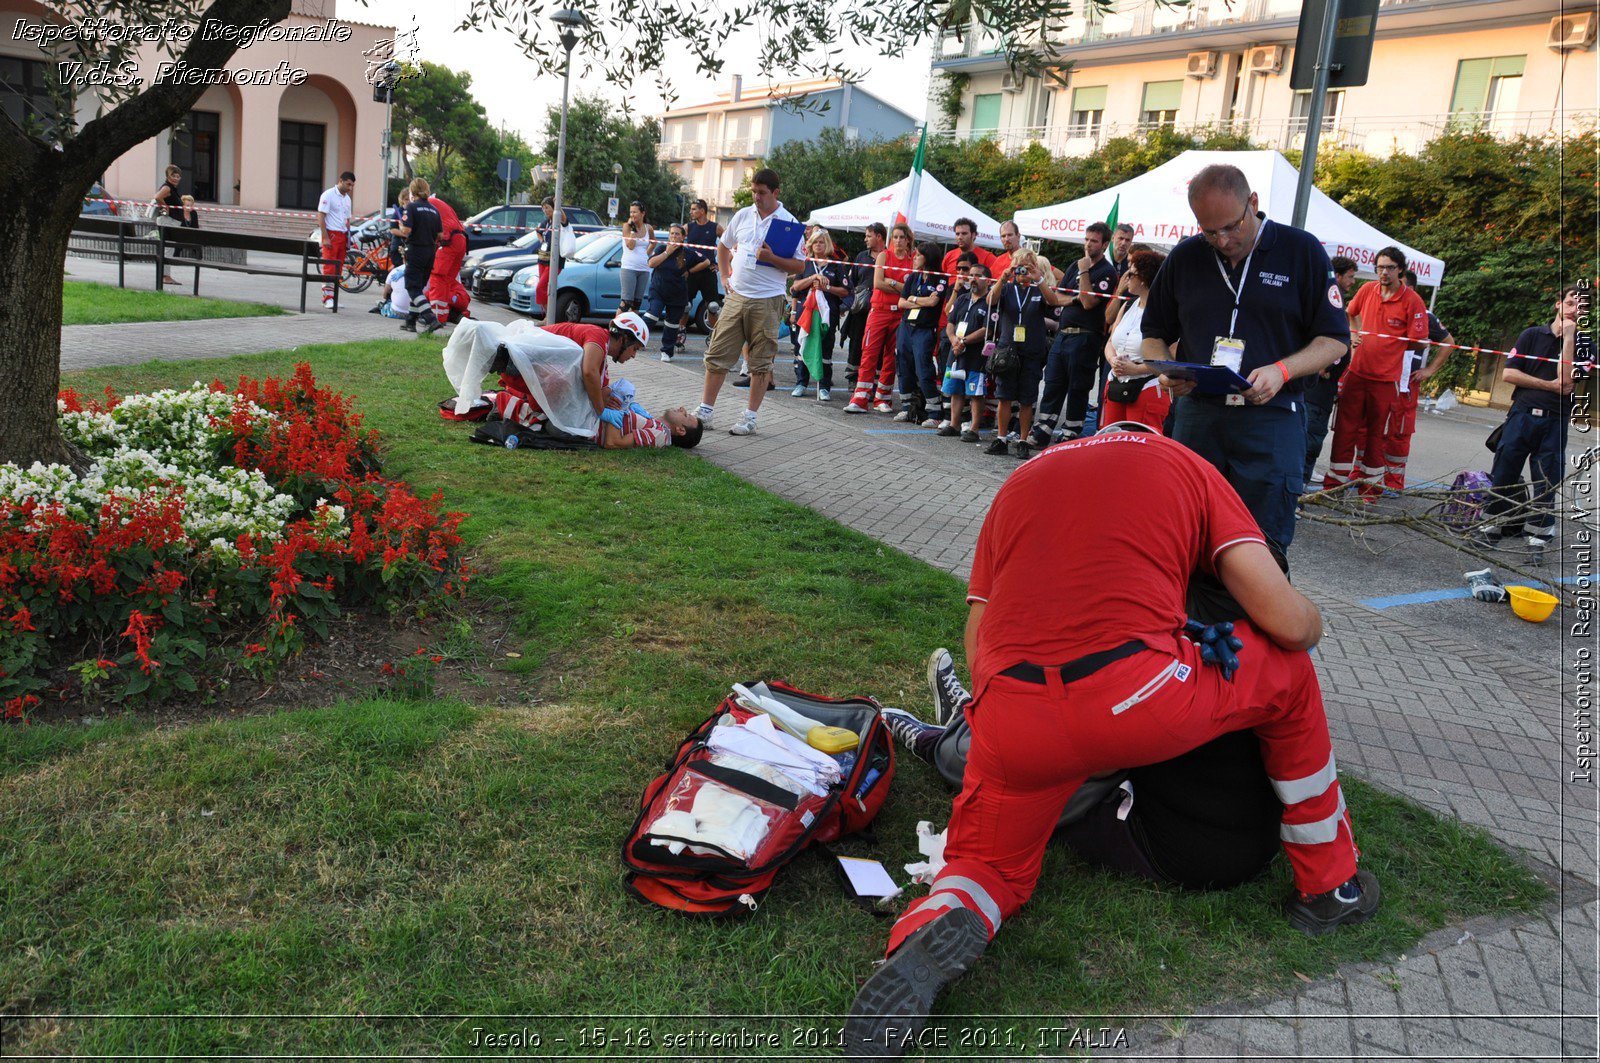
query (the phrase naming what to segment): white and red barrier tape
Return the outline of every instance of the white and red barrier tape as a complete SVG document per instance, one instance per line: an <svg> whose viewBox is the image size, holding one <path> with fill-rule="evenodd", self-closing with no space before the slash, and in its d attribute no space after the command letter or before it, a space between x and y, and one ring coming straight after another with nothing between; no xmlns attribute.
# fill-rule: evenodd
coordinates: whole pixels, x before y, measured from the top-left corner
<svg viewBox="0 0 1600 1063"><path fill-rule="evenodd" d="M1537 356L1476 345L1415 341L1408 337L1367 330L1352 330L1353 334L1383 339L1399 339L1425 346L1443 348L1470 354L1515 357L1531 361L1560 361L1560 359ZM197 203L188 208L200 212L301 218L315 225L318 212L250 209ZM144 208L154 203L148 200L121 200L104 197L85 197L84 201L118 206L129 205ZM915 272L953 278L958 275L935 269L918 270L905 267L885 265L885 273L894 272L908 275ZM804 256L806 261L847 266L864 270L866 265L849 260ZM538 227L487 225L479 225L482 231L525 233ZM702 245L685 242L678 246L714 253L718 245ZM1114 292L1096 298L1132 300L1138 297ZM1579 363L1589 367L1591 362Z"/></svg>

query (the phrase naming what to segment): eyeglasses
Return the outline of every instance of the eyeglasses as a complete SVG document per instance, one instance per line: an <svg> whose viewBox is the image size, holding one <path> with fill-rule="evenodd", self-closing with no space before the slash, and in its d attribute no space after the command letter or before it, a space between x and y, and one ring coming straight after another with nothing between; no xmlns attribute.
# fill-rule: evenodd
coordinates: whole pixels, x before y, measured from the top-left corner
<svg viewBox="0 0 1600 1063"><path fill-rule="evenodd" d="M1202 229L1202 235L1208 240L1214 241L1225 238L1230 239L1238 235L1247 220L1251 215L1251 208L1247 201L1244 212L1236 222L1216 230L1208 230Z"/></svg>
<svg viewBox="0 0 1600 1063"><path fill-rule="evenodd" d="M1397 265L1389 265L1379 264L1375 266L1375 271L1380 272L1393 271L1397 271L1401 268Z"/></svg>

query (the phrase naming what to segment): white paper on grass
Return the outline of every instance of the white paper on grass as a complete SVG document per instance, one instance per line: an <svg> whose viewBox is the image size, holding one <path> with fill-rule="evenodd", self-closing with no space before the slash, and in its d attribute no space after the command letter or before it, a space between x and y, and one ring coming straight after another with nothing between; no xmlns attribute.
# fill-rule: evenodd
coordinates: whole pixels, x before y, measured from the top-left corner
<svg viewBox="0 0 1600 1063"><path fill-rule="evenodd" d="M555 427L570 434L592 438L598 434L599 421L585 389L582 374L582 346L576 342L541 329L524 320L507 326L494 322L467 319L458 324L443 352L444 369L450 382L457 390L456 412L465 413L482 393L482 383L499 345L505 344L511 361L540 410Z"/></svg>
<svg viewBox="0 0 1600 1063"><path fill-rule="evenodd" d="M918 849L926 859L920 862L905 865L905 870L911 877L913 883L931 884L945 866L944 850L946 841L945 831L934 833L930 821L920 821L916 827Z"/></svg>
<svg viewBox="0 0 1600 1063"><path fill-rule="evenodd" d="M899 889L881 863L875 860L843 856L837 857L856 895L866 897L885 897L898 893Z"/></svg>

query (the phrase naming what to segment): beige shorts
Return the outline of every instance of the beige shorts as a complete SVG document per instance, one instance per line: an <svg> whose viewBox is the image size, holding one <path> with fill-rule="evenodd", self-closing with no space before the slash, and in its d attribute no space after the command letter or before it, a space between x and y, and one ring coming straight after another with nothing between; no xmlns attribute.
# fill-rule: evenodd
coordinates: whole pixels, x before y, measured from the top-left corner
<svg viewBox="0 0 1600 1063"><path fill-rule="evenodd" d="M776 357L779 326L786 298L781 294L762 299L750 299L730 291L723 306L704 358L707 368L727 373L737 365L743 347L748 344L747 360L750 373L755 374L769 372Z"/></svg>

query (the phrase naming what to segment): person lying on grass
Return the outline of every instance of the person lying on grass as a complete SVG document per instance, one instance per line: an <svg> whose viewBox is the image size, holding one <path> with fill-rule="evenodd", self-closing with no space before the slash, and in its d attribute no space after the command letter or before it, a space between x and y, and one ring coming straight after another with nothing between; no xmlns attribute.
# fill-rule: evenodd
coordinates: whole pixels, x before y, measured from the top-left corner
<svg viewBox="0 0 1600 1063"><path fill-rule="evenodd" d="M638 402L630 402L625 407L608 409L602 416L598 442L603 449L626 449L636 447L664 448L670 446L688 449L695 447L702 437L703 426L699 418L689 413L683 406L665 411L659 418L653 418ZM608 414L619 414L619 426Z"/></svg>

